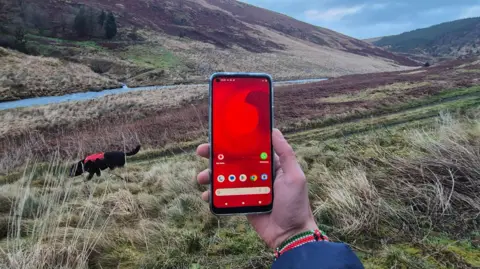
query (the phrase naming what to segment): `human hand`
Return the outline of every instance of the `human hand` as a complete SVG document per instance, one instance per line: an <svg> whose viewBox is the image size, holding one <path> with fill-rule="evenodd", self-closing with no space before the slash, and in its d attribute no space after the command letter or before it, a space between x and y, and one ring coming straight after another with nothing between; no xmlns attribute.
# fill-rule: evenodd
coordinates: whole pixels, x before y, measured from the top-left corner
<svg viewBox="0 0 480 269"><path fill-rule="evenodd" d="M273 209L270 214L256 215L250 215L246 217L259 235L270 248L277 248L284 241L293 236L305 231L318 229L311 210L308 197L308 190L305 176L300 166L297 161L293 150L279 130L274 129L272 136L272 140L275 153L275 159L276 177L274 183L274 198ZM198 182L203 185L210 184L210 170L208 169L198 174L197 178ZM209 158L209 144L203 144L198 147L197 154L202 157ZM203 200L209 201L211 193L208 191L202 194Z"/></svg>

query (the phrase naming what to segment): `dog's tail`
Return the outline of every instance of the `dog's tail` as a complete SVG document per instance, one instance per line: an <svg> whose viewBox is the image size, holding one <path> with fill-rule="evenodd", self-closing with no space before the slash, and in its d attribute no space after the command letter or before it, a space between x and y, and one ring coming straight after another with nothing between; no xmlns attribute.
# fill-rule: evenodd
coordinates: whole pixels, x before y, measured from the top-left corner
<svg viewBox="0 0 480 269"><path fill-rule="evenodd" d="M133 151L126 153L126 156L133 156L137 154L140 150L141 146L139 144Z"/></svg>

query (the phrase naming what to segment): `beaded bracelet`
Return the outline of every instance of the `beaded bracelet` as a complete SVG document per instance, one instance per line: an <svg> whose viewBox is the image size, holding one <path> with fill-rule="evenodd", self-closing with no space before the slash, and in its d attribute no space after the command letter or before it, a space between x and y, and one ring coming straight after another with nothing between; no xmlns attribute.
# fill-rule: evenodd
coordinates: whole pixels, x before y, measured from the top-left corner
<svg viewBox="0 0 480 269"><path fill-rule="evenodd" d="M317 229L318 230L312 230L301 233L288 239L281 244L275 251L275 260L279 258L281 255L288 251L308 243L322 241L328 241L328 237L321 231Z"/></svg>

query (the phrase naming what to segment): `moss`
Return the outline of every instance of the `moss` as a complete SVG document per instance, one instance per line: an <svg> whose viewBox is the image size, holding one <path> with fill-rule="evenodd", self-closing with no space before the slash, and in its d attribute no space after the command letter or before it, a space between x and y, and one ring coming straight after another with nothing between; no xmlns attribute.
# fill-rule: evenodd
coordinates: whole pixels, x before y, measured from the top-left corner
<svg viewBox="0 0 480 269"><path fill-rule="evenodd" d="M100 258L98 262L101 268L123 268L128 269L139 268L138 265L144 258L145 254L134 247L130 245L118 245L113 248L107 253L103 253Z"/></svg>
<svg viewBox="0 0 480 269"><path fill-rule="evenodd" d="M266 246L259 239L257 234L251 229L245 232L241 232L227 229L220 229L217 234L218 239L216 243L210 246L208 250L209 255L255 255L263 251L267 251Z"/></svg>
<svg viewBox="0 0 480 269"><path fill-rule="evenodd" d="M468 240L460 241L456 241L443 237L429 238L424 243L403 243L387 245L383 248L370 253L359 252L358 255L364 264L366 268L457 268L464 268L479 267L480 257L480 251L472 246Z"/></svg>
<svg viewBox="0 0 480 269"><path fill-rule="evenodd" d="M461 263L465 263L471 266L476 267L480 267L480 250L472 244L472 240L468 239L457 241L449 239L445 235L440 237L435 237L427 239L426 247L432 247L438 250L444 254L443 257L446 258L450 257L453 262Z"/></svg>
<svg viewBox="0 0 480 269"><path fill-rule="evenodd" d="M384 247L371 253L365 253L361 252L357 253L362 262L367 269L372 268L372 269L383 268L403 268L407 269L414 268L422 269L435 268L441 268L434 260L428 259L428 255L424 255L423 249L411 244L404 243L400 244L392 244Z"/></svg>

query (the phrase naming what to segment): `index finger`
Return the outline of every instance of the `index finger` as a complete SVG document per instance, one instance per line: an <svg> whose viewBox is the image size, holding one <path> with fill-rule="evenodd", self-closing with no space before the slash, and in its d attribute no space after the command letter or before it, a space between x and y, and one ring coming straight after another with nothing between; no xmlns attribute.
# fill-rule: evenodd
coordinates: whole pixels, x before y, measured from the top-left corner
<svg viewBox="0 0 480 269"><path fill-rule="evenodd" d="M196 151L197 155L202 156L200 157L206 158L208 159L209 157L210 145L208 144L203 144L199 146L198 147Z"/></svg>

